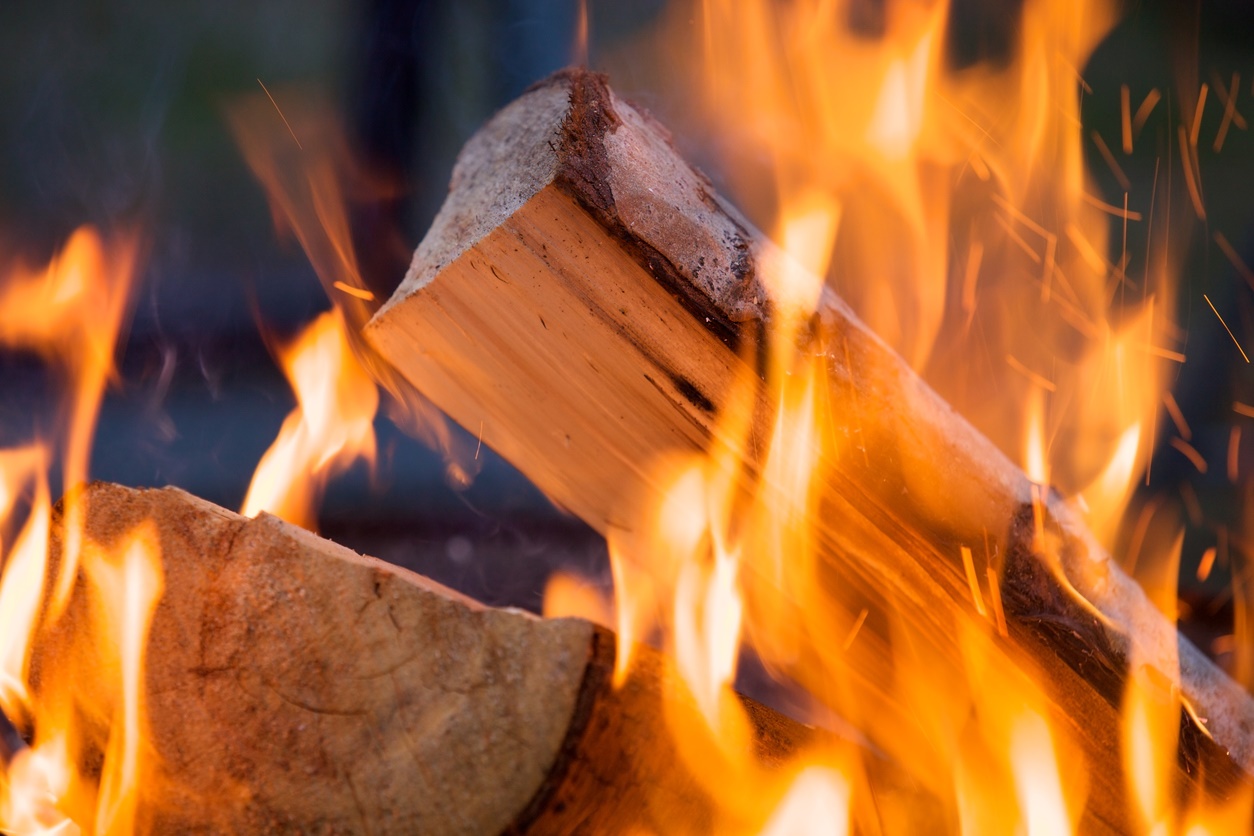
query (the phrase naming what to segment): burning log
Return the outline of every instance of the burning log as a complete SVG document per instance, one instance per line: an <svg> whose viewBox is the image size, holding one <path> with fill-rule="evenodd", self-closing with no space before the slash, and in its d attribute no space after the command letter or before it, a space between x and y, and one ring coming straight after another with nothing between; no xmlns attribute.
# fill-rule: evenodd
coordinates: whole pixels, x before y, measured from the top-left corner
<svg viewBox="0 0 1254 836"><path fill-rule="evenodd" d="M367 339L437 405L526 473L543 491L602 533L611 533L662 500L649 464L674 454L707 451L721 430L718 417L745 375L762 375L765 334L775 313L766 289L782 262L779 253L678 156L663 127L612 93L602 76L567 70L533 87L468 141L454 172L449 195L401 287L366 328ZM882 614L906 606L918 628L918 657L938 660L938 693L964 664L951 636L975 619L980 599L1001 605L1004 624L989 653L995 664L1040 685L1054 721L1075 735L1090 767L1089 818L1120 830L1126 811L1118 710L1130 667L1154 669L1184 698L1177 791L1206 790L1221 797L1254 768L1254 701L1180 635L1101 548L1066 501L1037 485L931 390L834 295L825 291L807 334L808 350L823 356L843 449L823 462L822 508L814 522L828 576L845 588L832 623L864 627L848 651L849 686L878 710L864 721L876 743L928 780L927 745L909 731L915 721L887 692L894 646ZM774 406L761 386L755 414L770 415Z"/></svg>
<svg viewBox="0 0 1254 836"><path fill-rule="evenodd" d="M85 490L85 540L95 548L112 549L139 526L151 526L161 555L166 591L155 612L148 645L146 695L152 774L141 776L138 820L153 832L596 833L633 823L651 831L709 832L712 812L705 790L683 766L662 726L663 699L674 701L674 678L659 655L648 651L622 687L611 687L615 650L614 634L580 619L544 620L520 611L491 609L411 572L362 556L268 515L248 519L172 488L141 491L98 482ZM80 575L65 615L37 638L31 673L36 699L54 672L74 671L77 710L87 730L79 760L96 764L105 748L110 703L122 699L99 660L99 636L92 635L92 600ZM812 730L748 700L759 759L769 766L814 738ZM885 772L892 791L919 793ZM62 532L56 531L51 559L59 560Z"/></svg>

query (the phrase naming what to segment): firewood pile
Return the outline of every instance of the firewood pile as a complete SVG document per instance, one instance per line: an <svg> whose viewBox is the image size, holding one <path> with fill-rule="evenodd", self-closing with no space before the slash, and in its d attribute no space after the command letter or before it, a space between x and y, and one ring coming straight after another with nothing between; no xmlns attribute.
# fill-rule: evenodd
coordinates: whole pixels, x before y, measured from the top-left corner
<svg viewBox="0 0 1254 836"><path fill-rule="evenodd" d="M151 623L145 691L154 775L140 790L138 821L155 832L514 833L713 832L716 802L677 751L669 726L703 722L668 656L640 645L620 678L615 634L586 621L487 608L425 578L349 551L267 514L248 519L172 488L142 491L97 482L82 493L84 536L107 547L147 519L159 540L165 590ZM398 291L364 328L364 339L426 397L530 477L549 497L607 537L666 500L647 463L679 455L701 456L719 441L734 393L750 392L749 433L764 433L774 406L760 365L777 314L769 289L787 259L680 157L662 126L590 72L570 69L536 84L469 140L453 174L449 195ZM1180 797L1232 798L1254 773L1254 700L1181 635L1099 545L1067 501L1029 478L935 393L827 289L795 348L818 360L839 421L841 453L823 452L819 503L811 513L822 582L844 588L829 623L858 626L844 650L851 700L877 708L858 720L868 754L866 779L896 833L954 825L947 790L914 753L926 746L919 719L892 695L894 637L889 616L908 601L919 656L931 660L938 693L957 686L965 671L953 630L988 626L982 646L990 664L1041 696L1049 721L1071 732L1090 770L1082 827L1091 832L1130 832L1128 778L1119 735L1121 699L1138 670L1159 670L1180 701L1180 744L1172 779ZM45 669L83 670L84 759L101 759L108 743L98 699L117 702L108 670L93 667L92 601L80 577L64 613L34 646L30 677L37 700ZM751 726L752 757L769 772L804 748L835 744L837 736L740 697ZM766 491L777 489L763 464L747 451L736 464ZM800 661L788 674L803 688L818 687ZM65 534L57 517L50 554L55 567ZM773 578L751 571L742 583L765 588Z"/></svg>

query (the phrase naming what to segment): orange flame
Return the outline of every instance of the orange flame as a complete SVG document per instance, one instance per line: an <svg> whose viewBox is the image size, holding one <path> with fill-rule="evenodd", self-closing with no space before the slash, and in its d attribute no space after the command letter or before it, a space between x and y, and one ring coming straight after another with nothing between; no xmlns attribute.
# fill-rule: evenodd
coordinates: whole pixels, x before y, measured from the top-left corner
<svg viewBox="0 0 1254 836"><path fill-rule="evenodd" d="M316 526L317 503L328 479L352 465L360 457L373 463L375 454L373 422L378 406L378 389L356 359L347 336L342 315L337 308L318 317L294 341L278 350L278 358L299 402L284 422L278 437L259 462L241 512L250 517L264 510L312 530Z"/></svg>
<svg viewBox="0 0 1254 836"><path fill-rule="evenodd" d="M633 642L658 641L672 653L702 721L677 711L671 732L694 773L724 764L723 782L709 781L726 820L801 833L800 809L838 829L873 807L854 761L806 751L795 760L796 784L775 810L745 810L742 781L760 778L751 760L708 735L740 735L726 702L744 643L771 671L803 683L817 703L908 760L930 788L955 806L962 832L1072 833L1085 809L1089 778L1071 729L1057 723L1026 659L1014 659L1001 598L1000 555L985 542L958 544L972 611L951 624L911 612L924 601L877 601L835 582L823 561L841 535L822 525L830 463L850 454L865 457L869 479L887 454L858 444L857 405L831 389L812 321L825 284L833 288L947 400L1026 469L1044 548L1043 503L1057 492L1073 500L1101 544L1113 548L1132 488L1145 471L1168 364L1181 362L1171 302L1180 255L1152 194L1133 191L1107 139L1080 127L1087 57L1114 23L1113 3L1027 0L1006 60L956 69L948 64L949 2L871 4L882 14L873 37L846 24L863 6L844 0L675 0L657 43L668 88L680 90L680 112L713 139L739 202L782 246L758 252L759 276L772 299L765 368L765 398L756 379L729 395L703 459L654 463L663 498L649 516L608 533L620 646L618 682L625 680ZM886 654L883 696L919 729L884 729L876 725L880 706L852 699L846 683L868 659L858 653ZM1144 763L1174 763L1175 741L1165 728L1145 739L1136 688L1130 688L1124 741ZM1104 199L1083 165L1089 143L1126 192ZM1120 93L1126 149L1160 98L1153 92L1133 117L1130 90ZM1162 821L1160 774L1134 793L1146 824ZM1144 255L1128 251L1128 228L1156 224ZM944 493L924 471L905 475L910 491Z"/></svg>
<svg viewBox="0 0 1254 836"><path fill-rule="evenodd" d="M26 687L32 635L36 624L45 583L49 530L50 501L44 478L46 463L42 449L35 447L0 452L0 520L11 520L15 502L23 489L33 483L35 491L31 509L25 524L6 554L3 573L0 577L0 634L3 638L0 654L0 708L8 717L20 717L29 697Z"/></svg>
<svg viewBox="0 0 1254 836"><path fill-rule="evenodd" d="M83 227L74 232L62 251L42 270L14 269L0 289L0 345L36 351L67 376L67 417L62 472L66 489L65 513L70 522L65 562L56 584L51 606L53 618L64 607L74 580L81 543L77 533L81 528L75 489L86 480L95 423L105 387L113 375L113 353L125 321L138 248L134 238L121 238L108 246L93 228Z"/></svg>
<svg viewBox="0 0 1254 836"><path fill-rule="evenodd" d="M33 738L30 747L16 752L0 778L0 829L24 833L131 833L137 830L136 802L144 761L143 657L149 621L160 592L160 567L151 534L137 533L117 559L85 538L78 488L86 478L93 430L105 386L113 374L113 352L125 320L137 245L131 237L106 244L96 232L85 227L76 232L44 270L15 267L0 285L0 344L36 352L66 377L66 421L61 433L66 496L60 508L58 575L48 576L53 516L47 478L54 448L51 443L0 451L0 532L21 528L11 543L0 543L4 559L0 585L0 710ZM75 659L42 671L37 695L29 682L32 653L44 631L54 628L82 577L97 594L89 613L99 641L87 659ZM80 710L104 714L109 741L103 753L87 754ZM105 686L88 694L78 690L85 677Z"/></svg>
<svg viewBox="0 0 1254 836"><path fill-rule="evenodd" d="M348 212L355 201L394 199L404 186L356 164L341 126L327 106L298 91L266 88L264 92L235 102L229 112L231 125L248 166L267 192L276 229L295 235L328 296L343 317L349 341L362 367L387 394L387 415L403 429L444 455L448 478L455 486L467 487L480 467L474 440L452 433L444 416L360 339L360 331L382 301L368 285L353 239ZM395 278L398 282L413 250L397 228L380 229L370 246L398 265Z"/></svg>
<svg viewBox="0 0 1254 836"><path fill-rule="evenodd" d="M132 533L115 555L98 555L84 567L97 595L99 610L104 613L105 629L98 634L109 636L108 646L116 656L122 703L115 710L105 753L95 817L95 832L101 834L129 834L135 831L137 803L143 764L143 744L147 737L144 677L147 638L154 611L162 593L163 577L156 531L149 522Z"/></svg>
<svg viewBox="0 0 1254 836"><path fill-rule="evenodd" d="M614 620L612 608L609 601L591 582L575 573L564 571L560 571L553 574L546 583L542 603L542 615L547 618L578 617L608 627L612 626Z"/></svg>

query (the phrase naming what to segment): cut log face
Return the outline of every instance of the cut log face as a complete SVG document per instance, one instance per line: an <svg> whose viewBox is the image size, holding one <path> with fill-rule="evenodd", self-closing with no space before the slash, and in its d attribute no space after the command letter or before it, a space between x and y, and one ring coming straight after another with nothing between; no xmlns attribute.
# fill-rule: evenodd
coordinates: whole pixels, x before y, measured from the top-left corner
<svg viewBox="0 0 1254 836"><path fill-rule="evenodd" d="M151 798L155 832L259 832L322 829L332 832L493 832L506 828L543 782L565 738L589 660L592 626L576 620L544 621L516 612L487 609L406 571L365 558L267 515L251 521L176 490L142 492L98 484L88 493L88 536L107 546L145 519L156 520L161 536L166 593L155 615L148 654L149 711L163 779ZM83 608L73 608L54 635L43 638L34 673L69 649L90 654L91 636L81 629Z"/></svg>
<svg viewBox="0 0 1254 836"><path fill-rule="evenodd" d="M609 832L631 826L650 831L712 832L716 809L671 744L662 704L676 680L662 656L641 647L641 663L620 689L613 688L614 634L580 619L542 619L520 611L487 608L421 576L345 549L268 515L250 520L172 488L144 491L97 483L85 492L87 541L114 547L144 520L155 524L166 582L148 640L146 688L153 770L141 783L140 819L155 833L441 833L456 834ZM38 635L31 675L38 700L47 670L74 671L77 709L88 729L86 762L102 753L118 687L97 661L100 638L89 628L92 603L81 577L64 617ZM814 736L810 729L748 701L763 764L781 760ZM929 816L922 791L889 770L879 777L886 792L908 795ZM54 535L52 558L58 560L61 539Z"/></svg>
<svg viewBox="0 0 1254 836"><path fill-rule="evenodd" d="M523 471L548 495L603 533L630 525L663 499L651 465L672 456L708 451L735 381L757 374L758 338L771 324L771 308L762 281L781 256L680 159L660 125L610 92L602 76L565 70L533 88L502 111L465 146L454 173L449 197L417 252L407 279L366 328L367 339L433 402ZM1009 640L1002 644L1003 663L1041 681L1059 723L1074 729L1093 772L1088 814L1115 827L1125 814L1117 707L1128 657L1136 657L1176 678L1182 693L1208 725L1185 724L1186 751L1201 751L1208 778L1229 788L1239 774L1224 749L1248 772L1254 765L1254 701L1178 633L1098 546L1063 499L1050 495L1044 501L1047 524L1063 545L1056 554L1040 555L1024 544L1017 521L1036 490L1022 472L932 391L833 294L825 293L813 323L811 348L823 352L844 453L823 462L822 510L815 524L821 553L851 612L833 614L833 624L850 623L864 604L870 614L848 663L867 704L883 708L867 720L871 736L894 756L926 766L927 760L902 732L916 719L893 710L890 638L875 633L884 613L908 607L928 645L913 650L959 672L963 663L951 640L957 622L975 615L959 546L1030 560L1029 579L1006 577ZM1095 647L1115 674L1115 688L1088 681ZM1197 764L1181 762L1181 781L1192 784ZM763 386L756 412L774 414ZM1060 573L1034 571L1045 561L1055 561ZM1081 636L1079 644L1057 641L1061 633Z"/></svg>

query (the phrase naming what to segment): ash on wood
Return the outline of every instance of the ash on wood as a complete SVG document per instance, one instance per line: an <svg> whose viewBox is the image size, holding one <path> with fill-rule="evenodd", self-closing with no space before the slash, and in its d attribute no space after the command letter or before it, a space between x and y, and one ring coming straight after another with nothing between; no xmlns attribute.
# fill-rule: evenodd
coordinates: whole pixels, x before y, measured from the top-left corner
<svg viewBox="0 0 1254 836"><path fill-rule="evenodd" d="M86 538L107 548L119 544L139 524L151 520L158 537L166 587L150 630L146 692L156 773L142 783L141 818L156 833L547 833L610 832L634 826L652 832L710 832L714 822L710 798L676 753L662 713L670 669L657 654L641 648L644 661L621 688L611 688L615 636L579 619L545 620L520 611L487 608L421 576L345 549L266 514L251 520L174 489L137 490L101 483L86 488ZM76 680L76 708L87 724L86 761L103 751L108 701L119 698L98 661L98 638L88 629L91 600L81 576L65 616L37 638L32 674L37 700L45 672L71 664ZM750 701L761 762L774 763L813 737L810 729ZM897 782L894 791L914 793L908 784Z"/></svg>
<svg viewBox="0 0 1254 836"><path fill-rule="evenodd" d="M367 339L426 396L527 474L542 490L604 534L661 500L649 465L670 455L708 450L718 415L771 321L763 279L778 255L676 152L662 126L614 94L599 75L571 69L538 84L492 119L462 150L445 203L399 290L366 327ZM845 454L823 462L822 510L815 524L823 558L847 593L831 623L849 625L863 606L871 614L850 653L851 687L879 709L865 721L878 744L926 778L930 765L924 738L912 741L908 712L897 712L890 692L892 637L875 631L881 614L908 606L922 640L913 651L960 677L963 661L950 636L975 614L960 547L970 546L985 566L1006 570L1008 639L999 643L1003 665L1041 683L1056 720L1077 737L1091 768L1088 816L1118 830L1126 811L1116 709L1130 657L1163 670L1208 725L1185 724L1189 752L1202 752L1209 791L1222 795L1254 766L1254 701L1180 635L1096 543L1072 509L1056 495L1045 498L1044 517L1062 546L1044 556L1021 542L1020 512L1036 490L1022 472L942 400L832 294L826 292L814 317L811 350L823 352ZM1115 681L1090 682L1094 645ZM1197 765L1185 757L1180 764L1181 792L1196 785ZM1020 578L1014 574L1048 564L1051 570ZM762 391L758 414L773 414Z"/></svg>

